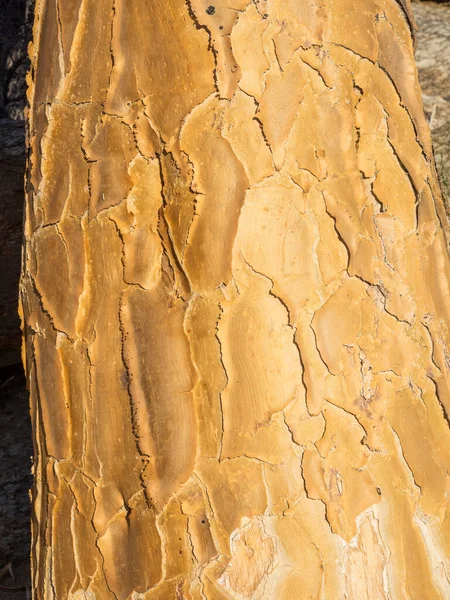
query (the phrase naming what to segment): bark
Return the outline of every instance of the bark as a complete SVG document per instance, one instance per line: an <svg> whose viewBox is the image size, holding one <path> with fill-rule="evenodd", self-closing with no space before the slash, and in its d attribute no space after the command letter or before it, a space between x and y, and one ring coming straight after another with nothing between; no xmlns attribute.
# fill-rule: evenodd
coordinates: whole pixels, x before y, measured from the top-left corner
<svg viewBox="0 0 450 600"><path fill-rule="evenodd" d="M38 0L31 72L26 231L21 297L35 446L33 506L33 582L35 599L224 599L431 600L449 598L449 365L449 258L445 233L447 224L415 71L410 3L391 0L216 0L154 0Z"/></svg>

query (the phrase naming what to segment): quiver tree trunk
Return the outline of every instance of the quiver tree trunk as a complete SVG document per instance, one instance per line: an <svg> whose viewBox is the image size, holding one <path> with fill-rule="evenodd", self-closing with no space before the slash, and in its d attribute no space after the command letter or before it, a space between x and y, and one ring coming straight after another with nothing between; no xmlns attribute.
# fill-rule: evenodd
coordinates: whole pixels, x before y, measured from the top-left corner
<svg viewBox="0 0 450 600"><path fill-rule="evenodd" d="M449 364L449 261L445 231L447 226L413 59L412 18L405 4L392 0L149 1L139 0L38 0L31 71L26 229L21 297L35 445L35 487L33 493L33 584L36 599L372 600L443 600L449 597Z"/></svg>

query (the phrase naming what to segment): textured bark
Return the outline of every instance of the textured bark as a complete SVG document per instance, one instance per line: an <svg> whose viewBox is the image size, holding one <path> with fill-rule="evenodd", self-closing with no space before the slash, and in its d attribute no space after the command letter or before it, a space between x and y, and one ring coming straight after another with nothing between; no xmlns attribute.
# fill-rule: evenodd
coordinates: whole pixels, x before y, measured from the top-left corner
<svg viewBox="0 0 450 600"><path fill-rule="evenodd" d="M212 599L441 600L450 597L449 479L449 258L445 233L447 227L413 60L412 20L407 3L390 0L218 0L213 4L199 0L41 0L37 1L29 125L30 154L24 263L21 291L35 446L33 575L35 599Z"/></svg>

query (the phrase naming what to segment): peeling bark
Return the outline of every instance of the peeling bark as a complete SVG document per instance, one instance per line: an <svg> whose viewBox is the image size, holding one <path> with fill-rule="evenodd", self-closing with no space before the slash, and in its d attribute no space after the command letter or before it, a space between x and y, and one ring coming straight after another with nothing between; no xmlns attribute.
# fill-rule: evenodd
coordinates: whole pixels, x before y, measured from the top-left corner
<svg viewBox="0 0 450 600"><path fill-rule="evenodd" d="M116 0L38 0L31 54L28 175L23 271L20 290L35 446L32 567L35 600L215 599L440 600L450 597L449 476L449 270L447 226L413 59L412 18L408 1L294 0L238 0L153 2Z"/></svg>

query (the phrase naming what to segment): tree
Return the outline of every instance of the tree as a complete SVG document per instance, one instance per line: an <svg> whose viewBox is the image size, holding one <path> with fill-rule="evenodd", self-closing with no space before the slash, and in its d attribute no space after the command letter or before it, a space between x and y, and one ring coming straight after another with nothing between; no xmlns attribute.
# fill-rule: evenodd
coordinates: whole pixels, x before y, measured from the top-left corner
<svg viewBox="0 0 450 600"><path fill-rule="evenodd" d="M29 158L21 304L35 446L33 505L33 582L36 599L255 599L442 600L449 597L449 330L449 264L446 215L436 176L429 133L422 108L413 55L413 21L408 5L399 0L275 0L67 1L37 1L29 97Z"/></svg>

